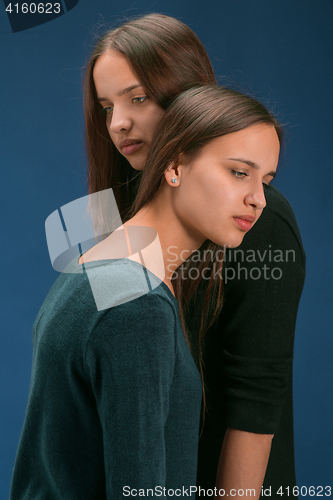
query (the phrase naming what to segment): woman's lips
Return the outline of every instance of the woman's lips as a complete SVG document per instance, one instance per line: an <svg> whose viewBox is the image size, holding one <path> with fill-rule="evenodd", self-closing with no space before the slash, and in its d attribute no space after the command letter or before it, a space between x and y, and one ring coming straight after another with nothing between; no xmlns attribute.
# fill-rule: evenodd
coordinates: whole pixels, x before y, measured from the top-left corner
<svg viewBox="0 0 333 500"><path fill-rule="evenodd" d="M138 140L124 140L119 143L119 146L123 155L129 155L133 153L142 146L143 142Z"/></svg>
<svg viewBox="0 0 333 500"><path fill-rule="evenodd" d="M238 225L243 231L247 231L251 229L254 218L250 218L249 216L250 221L246 219L235 217L233 218Z"/></svg>

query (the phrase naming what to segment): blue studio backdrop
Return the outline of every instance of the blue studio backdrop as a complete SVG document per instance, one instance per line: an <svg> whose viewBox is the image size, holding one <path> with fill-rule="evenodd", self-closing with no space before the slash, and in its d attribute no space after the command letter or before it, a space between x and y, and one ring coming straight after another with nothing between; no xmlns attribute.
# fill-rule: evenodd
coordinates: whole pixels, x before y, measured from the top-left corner
<svg viewBox="0 0 333 500"><path fill-rule="evenodd" d="M0 499L8 498L11 475L26 408L32 359L32 326L40 306L58 274L52 268L46 244L44 225L46 217L59 207L87 194L81 83L82 69L101 27L117 23L120 18L153 12L163 13L180 19L195 31L206 48L220 83L235 85L267 103L284 124L287 132L287 151L274 184L289 200L297 217L307 257L307 275L297 321L294 369L294 417L297 479L299 486L333 486L333 432L331 427L333 410L332 327L332 199L333 173L331 156L333 99L332 87L333 35L333 3L329 0L250 0L182 0L123 0L117 3L110 0L59 1L58 6L53 2L50 17L38 18L31 11L16 18L5 0L0 6L1 88L1 254L2 262L0 376Z"/></svg>

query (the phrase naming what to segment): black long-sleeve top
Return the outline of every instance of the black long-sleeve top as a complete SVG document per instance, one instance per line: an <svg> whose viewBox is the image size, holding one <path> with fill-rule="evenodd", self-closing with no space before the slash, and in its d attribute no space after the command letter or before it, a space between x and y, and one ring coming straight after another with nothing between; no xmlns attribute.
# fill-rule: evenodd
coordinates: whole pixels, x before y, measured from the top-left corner
<svg viewBox="0 0 333 500"><path fill-rule="evenodd" d="M228 427L255 433L274 434L270 456L263 488L271 488L271 498L282 499L277 492L281 486L284 494L296 484L294 458L292 389L292 372L294 333L298 306L305 278L305 256L300 235L294 214L288 202L276 188L269 186L265 190L267 205L258 221L245 237L241 247L227 250L223 273L225 290L225 300L221 314L216 324L206 335L204 357L207 405L204 430L199 443L199 459L197 484L205 488L214 488L218 461L225 432Z"/></svg>

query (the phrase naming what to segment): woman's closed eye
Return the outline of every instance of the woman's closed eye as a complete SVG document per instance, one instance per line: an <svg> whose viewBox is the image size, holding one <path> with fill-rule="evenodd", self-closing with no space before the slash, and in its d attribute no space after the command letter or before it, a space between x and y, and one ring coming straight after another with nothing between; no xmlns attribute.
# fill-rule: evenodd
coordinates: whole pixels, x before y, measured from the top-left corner
<svg viewBox="0 0 333 500"><path fill-rule="evenodd" d="M248 174L245 172L233 170L231 170L232 175L237 178L241 179L242 178L248 177Z"/></svg>
<svg viewBox="0 0 333 500"><path fill-rule="evenodd" d="M244 179L244 178L249 176L249 174L245 172L233 170L231 170L232 175L238 179ZM264 179L262 183L264 188L267 188L270 183L272 179L267 180L269 181L264 181Z"/></svg>

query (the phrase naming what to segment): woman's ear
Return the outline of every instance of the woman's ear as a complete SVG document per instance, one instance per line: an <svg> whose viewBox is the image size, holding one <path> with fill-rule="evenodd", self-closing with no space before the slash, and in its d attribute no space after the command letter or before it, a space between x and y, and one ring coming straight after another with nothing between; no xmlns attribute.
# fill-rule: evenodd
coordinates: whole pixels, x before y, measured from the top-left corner
<svg viewBox="0 0 333 500"><path fill-rule="evenodd" d="M170 186L175 187L179 186L180 178L180 170L178 161L174 161L170 163L169 164L164 173L166 181Z"/></svg>
<svg viewBox="0 0 333 500"><path fill-rule="evenodd" d="M184 168L186 168L188 163L183 153L180 153L177 160L170 162L164 173L166 181L170 186L174 187L178 187L180 184L182 176L184 173Z"/></svg>

